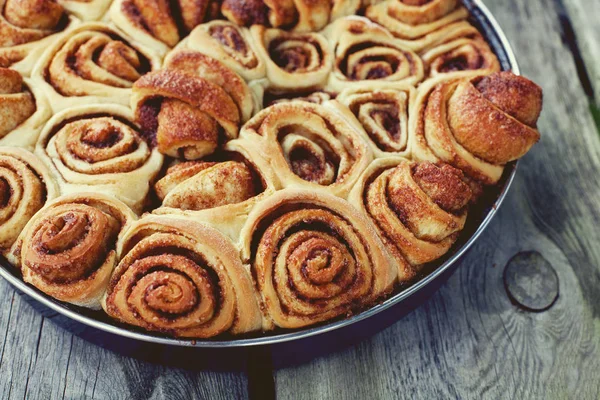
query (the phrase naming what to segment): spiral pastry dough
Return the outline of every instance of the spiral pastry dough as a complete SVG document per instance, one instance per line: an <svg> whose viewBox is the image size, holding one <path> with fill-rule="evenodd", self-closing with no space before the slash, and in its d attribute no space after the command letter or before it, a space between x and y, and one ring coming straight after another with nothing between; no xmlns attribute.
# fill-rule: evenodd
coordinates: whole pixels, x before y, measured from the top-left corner
<svg viewBox="0 0 600 400"><path fill-rule="evenodd" d="M181 337L206 338L229 332L236 334L260 330L262 319L249 272L241 262L237 251L231 242L216 230L205 225L180 219L155 216L146 216L129 229L119 247L121 260L112 277L103 304L105 311L113 317L126 323L142 327L147 330L162 332Z"/></svg>
<svg viewBox="0 0 600 400"><path fill-rule="evenodd" d="M165 70L147 74L135 83L132 100L132 107L136 113L136 117L147 137L152 138L161 153L190 160L198 159L213 153L219 145L238 136L239 126L251 116L255 105L254 96L242 78L234 72L218 61L195 51L185 50L176 50L169 55L165 61Z"/></svg>
<svg viewBox="0 0 600 400"><path fill-rule="evenodd" d="M86 192L59 197L51 202L34 216L25 227L13 249L13 255L19 262L24 280L53 298L76 305L100 310L100 301L105 292L112 272L117 263L115 244L122 233L136 217L126 205L111 196Z"/></svg>
<svg viewBox="0 0 600 400"><path fill-rule="evenodd" d="M396 279L396 271L386 255L372 225L345 201L330 195L301 190L286 189L271 196L259 204L252 212L242 232L243 247L242 254L244 261L250 263L255 283L260 293L265 320L263 329L286 328L300 328L350 313L373 303L382 296L390 292Z"/></svg>
<svg viewBox="0 0 600 400"><path fill-rule="evenodd" d="M469 14L467 9L462 6L460 0L389 0L368 7L365 13L366 17L388 29L395 37L402 39L409 48L420 52L432 46L443 43L461 37L477 34L477 29L467 22Z"/></svg>
<svg viewBox="0 0 600 400"><path fill-rule="evenodd" d="M11 69L0 68L0 145L22 147L32 150L42 126L51 115L46 99L39 89L27 79L23 79L19 73Z"/></svg>
<svg viewBox="0 0 600 400"><path fill-rule="evenodd" d="M324 33L332 44L335 57L334 66L327 85L328 90L339 92L345 88L353 88L367 86L373 88L384 88L389 87L390 82L398 83L415 84L421 81L424 75L424 69L423 64L419 56L384 29L362 18L354 17L348 17L337 21L329 26Z"/></svg>
<svg viewBox="0 0 600 400"><path fill-rule="evenodd" d="M35 63L45 48L55 40L57 33L77 25L78 20L67 15L63 7L52 0L0 0L0 67L10 67L27 76L29 75Z"/></svg>
<svg viewBox="0 0 600 400"><path fill-rule="evenodd" d="M132 113L128 108L114 105L93 105L72 108L55 115L46 125L42 131L35 152L56 174L62 193L88 191L111 194L123 201L136 212L140 212L144 206L149 189L149 184L161 169L163 156L146 143L140 134L138 126L134 124Z"/></svg>
<svg viewBox="0 0 600 400"><path fill-rule="evenodd" d="M259 57L254 43L247 28L241 27L227 21L216 20L200 25L192 31L188 37L176 47L191 50L202 53L219 61L237 73L247 81L264 78L266 74L265 62Z"/></svg>
<svg viewBox="0 0 600 400"><path fill-rule="evenodd" d="M152 51L141 46L109 26L99 23L88 23L75 28L55 42L49 50L45 52L32 73L35 84L43 89L55 112L85 103L114 103L129 106L132 84L144 74L160 67L160 58Z"/></svg>
<svg viewBox="0 0 600 400"><path fill-rule="evenodd" d="M410 122L411 130L411 150L415 159L436 162L440 160L460 169L472 179L485 185L491 185L498 182L503 172L504 165L525 155L540 138L536 125L542 106L542 90L531 81L510 72L500 72L484 77L480 76L454 81L434 81L420 87Z"/></svg>
<svg viewBox="0 0 600 400"><path fill-rule="evenodd" d="M40 160L31 153L23 149L0 146L0 227L0 253L6 254L24 227L37 211L43 207L45 203L58 195L58 189L50 172Z"/></svg>
<svg viewBox="0 0 600 400"><path fill-rule="evenodd" d="M470 187L465 181L462 172L446 164L418 163L399 158L385 158L377 160L367 169L350 195L350 202L375 223L379 234L396 263L400 282L407 282L415 278L425 264L442 257L451 247L457 239L466 222L467 210L472 194Z"/></svg>
<svg viewBox="0 0 600 400"><path fill-rule="evenodd" d="M268 164L278 178L280 187L297 186L311 187L316 190L325 190L341 197L345 196L372 159L372 153L367 143L357 131L358 127L348 122L335 108L328 105L321 105L300 101L276 104L261 111L244 126L241 133L242 140L251 153L254 161Z"/></svg>
<svg viewBox="0 0 600 400"><path fill-rule="evenodd" d="M274 192L276 179L273 172L268 165L253 162L248 151L238 139L227 143L222 152L217 156L208 157L201 160L176 163L168 168L165 175L155 183L155 192L162 203L161 207L153 211L153 213L174 215L209 223L217 226L233 240L237 240L241 228L249 212L256 203Z"/></svg>
<svg viewBox="0 0 600 400"><path fill-rule="evenodd" d="M63 6L66 11L74 15L79 19L83 21L98 21L103 20L113 0L57 0L58 3Z"/></svg>
<svg viewBox="0 0 600 400"><path fill-rule="evenodd" d="M304 92L318 89L324 86L333 64L333 55L328 42L325 37L317 33L297 33L256 25L250 28L251 33L259 55L265 61L270 90L282 92Z"/></svg>
<svg viewBox="0 0 600 400"><path fill-rule="evenodd" d="M158 51L163 54L176 45L184 36L188 34L198 25L217 16L219 11L219 0L114 0L109 12L111 20L122 30L130 36L135 38L145 45Z"/></svg>
<svg viewBox="0 0 600 400"><path fill-rule="evenodd" d="M496 56L482 37L478 34L471 38L460 38L435 47L422 54L422 58L425 64L426 74L428 78L436 77L441 75L451 78L459 78L465 75L469 75L472 71L476 71L482 74L489 74L500 71L500 64Z"/></svg>
<svg viewBox="0 0 600 400"><path fill-rule="evenodd" d="M395 85L391 84L389 89L347 89L341 92L336 98L337 103L353 115L367 134L366 139L372 147L374 154L378 157L393 155L400 155L405 156L409 153L408 144L408 129L409 109L415 94L414 88L409 85Z"/></svg>

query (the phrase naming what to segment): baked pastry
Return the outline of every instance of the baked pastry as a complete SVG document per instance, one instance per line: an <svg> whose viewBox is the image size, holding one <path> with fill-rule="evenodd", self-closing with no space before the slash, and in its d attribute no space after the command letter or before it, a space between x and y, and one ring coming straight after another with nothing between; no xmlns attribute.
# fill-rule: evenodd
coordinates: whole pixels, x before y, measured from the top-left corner
<svg viewBox="0 0 600 400"><path fill-rule="evenodd" d="M50 172L42 162L30 152L20 148L0 146L0 227L0 254L6 254L15 241L22 230L35 213L49 201L55 198L58 194L58 188Z"/></svg>
<svg viewBox="0 0 600 400"><path fill-rule="evenodd" d="M461 37L470 36L477 33L477 29L467 22L469 13L462 5L460 0L388 0L368 7L365 14L368 18L386 28L396 37L403 40L407 46L416 51L422 51L432 46L443 43Z"/></svg>
<svg viewBox="0 0 600 400"><path fill-rule="evenodd" d="M366 139L370 145L376 157L397 156L405 156L409 154L408 143L408 131L409 109L416 93L413 86L401 84L391 84L385 89L374 89L367 86L361 89L345 89L336 98L335 104L339 104L342 112L351 112L363 129L358 129L359 132L366 132Z"/></svg>
<svg viewBox="0 0 600 400"><path fill-rule="evenodd" d="M422 80L424 74L423 63L419 56L403 44L403 42L395 38L386 30L364 18L348 17L339 20L328 26L324 33L330 41L335 57L334 65L327 84L327 89L334 92L339 92L346 88L368 87L378 89L389 87L390 82L399 83L416 84Z"/></svg>
<svg viewBox="0 0 600 400"><path fill-rule="evenodd" d="M51 113L45 98L38 88L30 83L29 79L24 79L17 71L0 67L0 145L7 146L23 147L32 150L42 125L50 117Z"/></svg>
<svg viewBox="0 0 600 400"><path fill-rule="evenodd" d="M135 223L126 233L119 245L120 261L112 277L102 306L109 315L119 320L148 330L161 332L180 337L207 338L226 332L242 334L260 329L262 321L257 298L254 292L249 272L242 263L233 244L215 229L202 224L181 219L158 216L147 216Z"/></svg>
<svg viewBox="0 0 600 400"><path fill-rule="evenodd" d="M329 43L325 37L318 33L298 33L285 31L280 29L270 28L260 25L253 25L250 30L259 55L265 61L269 89L273 92L298 92L313 91L324 86L332 67L333 55Z"/></svg>
<svg viewBox="0 0 600 400"><path fill-rule="evenodd" d="M268 164L278 178L278 187L302 186L316 190L323 190L342 197L346 195L372 159L372 152L363 137L357 130L357 126L350 123L333 107L326 105L320 105L302 101L294 101L285 103L276 104L261 111L246 124L240 134L245 147L249 149L254 162Z"/></svg>
<svg viewBox="0 0 600 400"><path fill-rule="evenodd" d="M56 112L84 103L114 103L129 106L132 84L147 72L160 68L161 61L155 52L142 46L113 28L101 23L87 23L71 30L57 39L38 61L32 74L36 86L42 88L49 100L52 109Z"/></svg>
<svg viewBox="0 0 600 400"><path fill-rule="evenodd" d="M22 274L24 280L57 300L102 311L120 322L162 335L196 339L306 327L354 314L411 285L441 263L469 230L467 217L476 222L489 199L507 164L523 156L540 137L536 125L542 102L541 88L526 79L501 70L498 58L471 22L466 8L457 0L113 0L77 0L0 0L0 251Z"/></svg>
<svg viewBox="0 0 600 400"><path fill-rule="evenodd" d="M286 328L300 328L359 310L390 292L396 279L396 271L385 254L381 241L377 237L373 226L348 203L334 196L301 189L288 189L278 192L261 202L251 213L241 235L243 261L249 263L261 298L264 317L263 329Z"/></svg>
<svg viewBox="0 0 600 400"><path fill-rule="evenodd" d="M79 23L77 19L67 14L61 5L52 0L0 0L0 67L10 67L27 76L31 71L35 62L45 48L55 40L58 33L71 28Z"/></svg>
<svg viewBox="0 0 600 400"><path fill-rule="evenodd" d="M55 115L45 126L40 135L35 152L54 173L63 194L68 193L88 192L111 193L137 212L141 211L146 204L150 184L161 168L163 159L162 155L148 145L140 133L138 126L134 124L131 110L125 107L113 105L88 105L68 109Z"/></svg>
<svg viewBox="0 0 600 400"><path fill-rule="evenodd" d="M186 35L198 25L217 16L219 9L219 0L199 0L195 1L183 0L170 1L162 0L114 0L109 12L111 20L122 30L130 36L135 38L145 45L158 50L163 54L176 45Z"/></svg>
<svg viewBox="0 0 600 400"><path fill-rule="evenodd" d="M487 76L478 76L455 81L435 81L420 87L411 120L411 150L415 159L436 162L440 160L450 164L461 170L472 179L483 184L492 185L499 181L506 163L522 157L541 138L536 126L542 105L542 89L527 79L508 72L500 72Z"/></svg>
<svg viewBox="0 0 600 400"><path fill-rule="evenodd" d="M193 30L188 37L181 42L176 48L187 49L202 53L219 61L248 81L264 78L266 74L265 62L257 54L256 46L253 41L247 28L238 26L230 22L218 20L214 20L200 25Z"/></svg>
<svg viewBox="0 0 600 400"><path fill-rule="evenodd" d="M463 173L447 164L433 164L429 162L413 162L400 158L383 158L372 163L362 176L350 195L350 201L374 222L379 234L396 263L399 282L408 282L414 279L424 265L441 257L448 251L457 239L466 222L467 210L472 194L470 187L464 180Z"/></svg>
<svg viewBox="0 0 600 400"><path fill-rule="evenodd" d="M275 190L276 179L272 170L266 165L252 161L249 152L239 139L227 143L220 154L207 157L201 160L176 163L169 167L162 178L156 182L154 189L162 205L152 213L181 216L195 220L216 225L233 240L237 240L240 230L246 219L249 212L258 201L272 194Z"/></svg>
<svg viewBox="0 0 600 400"><path fill-rule="evenodd" d="M116 241L125 229L136 217L128 207L114 197L97 193L81 193L58 197L37 213L26 225L12 251L12 256L21 268L24 280L55 299L84 307L98 309L113 269L117 265Z"/></svg>

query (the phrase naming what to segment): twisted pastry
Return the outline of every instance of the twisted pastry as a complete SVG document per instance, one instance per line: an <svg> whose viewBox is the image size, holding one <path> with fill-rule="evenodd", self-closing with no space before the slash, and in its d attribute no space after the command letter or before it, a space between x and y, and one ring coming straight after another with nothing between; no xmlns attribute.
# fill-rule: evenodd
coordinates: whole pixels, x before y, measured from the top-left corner
<svg viewBox="0 0 600 400"><path fill-rule="evenodd" d="M142 43L163 53L167 52L169 48L174 47L178 42L198 25L206 21L214 19L218 15L219 7L219 0L214 0L115 0L109 12L112 21L122 30Z"/></svg>
<svg viewBox="0 0 600 400"><path fill-rule="evenodd" d="M324 189L336 195L344 197L372 159L372 154L368 145L358 132L359 127L351 124L337 112L336 108L300 101L276 104L263 110L250 120L243 128L241 134L245 146L251 151L253 160L269 164L279 180L279 185L283 187L299 185L316 189Z"/></svg>
<svg viewBox="0 0 600 400"><path fill-rule="evenodd" d="M94 309L100 309L100 302L117 261L115 243L125 229L136 217L127 206L111 196L95 193L80 193L72 195L62 196L51 202L33 217L25 227L13 249L13 257L19 261L24 280L50 296L59 300L73 304Z"/></svg>
<svg viewBox="0 0 600 400"><path fill-rule="evenodd" d="M208 338L227 332L236 334L258 330L261 326L261 316L249 273L242 263L233 244L215 229L202 224L181 219L153 216L147 216L136 223L128 230L119 247L121 260L112 277L103 304L105 311L114 318L126 323L142 327L147 330L163 332L173 336L197 338Z"/></svg>
<svg viewBox="0 0 600 400"><path fill-rule="evenodd" d="M272 28L267 28L260 25L254 25L250 29L258 54L265 62L269 87L272 91L287 92L298 92L314 90L323 87L332 68L333 56L328 41L319 33L294 33Z"/></svg>
<svg viewBox="0 0 600 400"><path fill-rule="evenodd" d="M42 131L35 152L56 174L62 193L89 191L111 194L120 199L137 212L141 211L144 206L149 189L149 185L161 168L163 157L157 151L150 148L139 133L139 129L133 122L132 112L128 108L114 105L94 105L71 108L55 115L46 125Z"/></svg>
<svg viewBox="0 0 600 400"><path fill-rule="evenodd" d="M326 29L324 34L331 41L335 57L334 65L327 86L330 91L338 92L346 88L364 87L381 88L389 87L390 82L411 84L415 84L423 79L424 72L423 64L418 55L404 45L402 41L395 38L387 31L363 18L349 17L337 21Z"/></svg>
<svg viewBox="0 0 600 400"><path fill-rule="evenodd" d="M146 135L156 143L161 153L190 160L198 159L213 153L221 143L237 137L240 125L250 117L254 108L254 98L249 88L241 77L218 61L200 53L188 50L176 50L169 55L165 61L165 70L147 74L135 83L132 100L132 107L136 112L136 117Z"/></svg>
<svg viewBox="0 0 600 400"><path fill-rule="evenodd" d="M390 85L390 89L347 89L341 92L336 98L336 102L346 107L353 115L367 134L366 139L371 146L375 155L379 157L393 154L398 155L406 155L408 151L408 130L409 108L414 96L414 87L407 85Z"/></svg>
<svg viewBox="0 0 600 400"><path fill-rule="evenodd" d="M276 328L300 328L351 313L356 310L372 304L382 296L390 292L396 279L396 272L388 259L372 225L345 201L330 195L303 190L285 190L277 192L259 204L252 212L242 232L243 247L242 256L245 261L250 263L254 279L261 296L265 330Z"/></svg>
<svg viewBox="0 0 600 400"><path fill-rule="evenodd" d="M434 45L439 44L461 37L477 34L477 29L466 21L469 16L468 10L462 6L460 0L388 0L368 7L365 16L388 29L393 35L404 41L406 46L416 51L422 51Z"/></svg>
<svg viewBox="0 0 600 400"><path fill-rule="evenodd" d="M152 212L156 214L171 214L210 223L217 226L232 239L237 240L241 228L251 208L261 199L272 194L275 190L275 178L272 170L266 165L251 161L249 152L238 139L227 143L222 151L217 154L201 160L178 163L168 168L165 175L154 184L157 196L162 202L162 206Z"/></svg>
<svg viewBox="0 0 600 400"><path fill-rule="evenodd" d="M38 158L26 150L17 148L0 146L0 227L0 253L6 254L10 247L16 240L20 232L37 211L43 207L45 203L58 195L58 189L49 171Z"/></svg>
<svg viewBox="0 0 600 400"><path fill-rule="evenodd" d="M480 183L490 185L497 183L501 176L505 164L523 156L541 138L536 126L542 105L542 90L531 81L510 72L500 72L484 77L478 76L457 81L434 81L420 87L410 124L412 137L410 146L415 159L436 162L440 160L450 164L461 170L468 176Z"/></svg>
<svg viewBox="0 0 600 400"><path fill-rule="evenodd" d="M202 53L219 61L234 71L248 81L264 78L266 71L265 63L257 54L256 46L253 41L247 28L240 27L230 22L218 20L216 20L200 25L194 29L186 39L178 45L178 48L187 49Z"/></svg>
<svg viewBox="0 0 600 400"><path fill-rule="evenodd" d="M361 4L360 0L257 0L224 0L221 10L224 16L239 26L265 25L277 28L288 29L298 32L310 32L319 31L333 19L346 15L350 15L356 12Z"/></svg>
<svg viewBox="0 0 600 400"><path fill-rule="evenodd" d="M367 169L350 195L350 202L374 222L382 239L397 265L400 283L413 280L425 264L435 260L444 255L455 242L466 221L468 205L471 199L472 193L461 171L446 164L418 163L399 158L387 158L377 160Z"/></svg>
<svg viewBox="0 0 600 400"><path fill-rule="evenodd" d="M0 145L21 147L32 149L38 137L42 125L50 116L50 111L45 98L35 85L31 85L29 80L25 79L16 71L0 67Z"/></svg>
<svg viewBox="0 0 600 400"><path fill-rule="evenodd" d="M66 11L83 21L98 21L104 19L112 1L113 0L57 0L58 3L63 6Z"/></svg>
<svg viewBox="0 0 600 400"><path fill-rule="evenodd" d="M78 23L77 19L66 14L63 7L52 0L0 0L0 67L11 67L25 75L29 75L36 60L44 50L56 37L57 33L72 27Z"/></svg>
<svg viewBox="0 0 600 400"><path fill-rule="evenodd" d="M447 77L458 78L465 75L469 75L472 71L476 71L482 74L489 74L500 71L500 64L496 56L482 37L478 34L471 38L460 38L432 48L422 55L426 70L426 73L429 78L443 75Z"/></svg>
<svg viewBox="0 0 600 400"><path fill-rule="evenodd" d="M115 103L123 105L129 105L132 84L144 74L160 67L160 58L152 51L143 47L107 25L100 23L89 23L80 26L64 35L51 46L50 50L46 51L37 64L32 74L35 84L40 86L46 94L55 113L82 103Z"/></svg>

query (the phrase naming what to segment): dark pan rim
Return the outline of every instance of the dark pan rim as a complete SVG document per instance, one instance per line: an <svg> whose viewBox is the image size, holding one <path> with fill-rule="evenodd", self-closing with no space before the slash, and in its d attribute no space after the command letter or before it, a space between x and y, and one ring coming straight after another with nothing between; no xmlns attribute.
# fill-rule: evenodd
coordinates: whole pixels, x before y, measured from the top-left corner
<svg viewBox="0 0 600 400"><path fill-rule="evenodd" d="M337 320L314 327L296 331L271 334L266 333L259 337L243 338L221 338L206 340L180 339L134 330L137 329L114 321L106 322L82 314L66 305L51 298L23 281L13 272L14 268L7 264L6 260L0 256L0 275L13 286L45 306L65 316L90 327L112 334L144 342L181 347L214 348L230 348L268 345L304 339L336 330L349 326L369 318L400 303L419 292L424 291L467 252L487 227L503 202L515 178L517 167L517 161L507 165L507 175L497 198L486 212L474 233L448 258L436 269L415 283L377 305L351 317L341 320ZM503 31L487 7L479 0L463 0L464 5L468 8L475 23L479 25L480 30L499 57L504 70L510 69L517 75L520 71L514 53Z"/></svg>

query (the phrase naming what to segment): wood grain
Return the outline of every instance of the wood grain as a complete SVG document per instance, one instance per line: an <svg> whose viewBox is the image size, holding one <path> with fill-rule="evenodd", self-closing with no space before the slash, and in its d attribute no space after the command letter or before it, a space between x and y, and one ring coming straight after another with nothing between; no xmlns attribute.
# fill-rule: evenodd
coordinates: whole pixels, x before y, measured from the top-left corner
<svg viewBox="0 0 600 400"><path fill-rule="evenodd" d="M542 0L491 0L486 2L498 19L514 47L524 74L542 84L545 94L545 109L540 122L543 140L522 162L515 185L494 222L465 259L457 272L429 302L390 328L370 340L344 352L320 359L308 365L280 370L275 375L277 392L280 398L459 398L463 399L500 398L596 399L600 397L600 322L600 229L600 142L589 108L588 100L578 75L575 60L564 37L560 16L561 3ZM541 313L526 312L511 304L504 288L502 277L504 266L516 252L538 250L556 269L560 282L560 297L549 310Z"/></svg>

